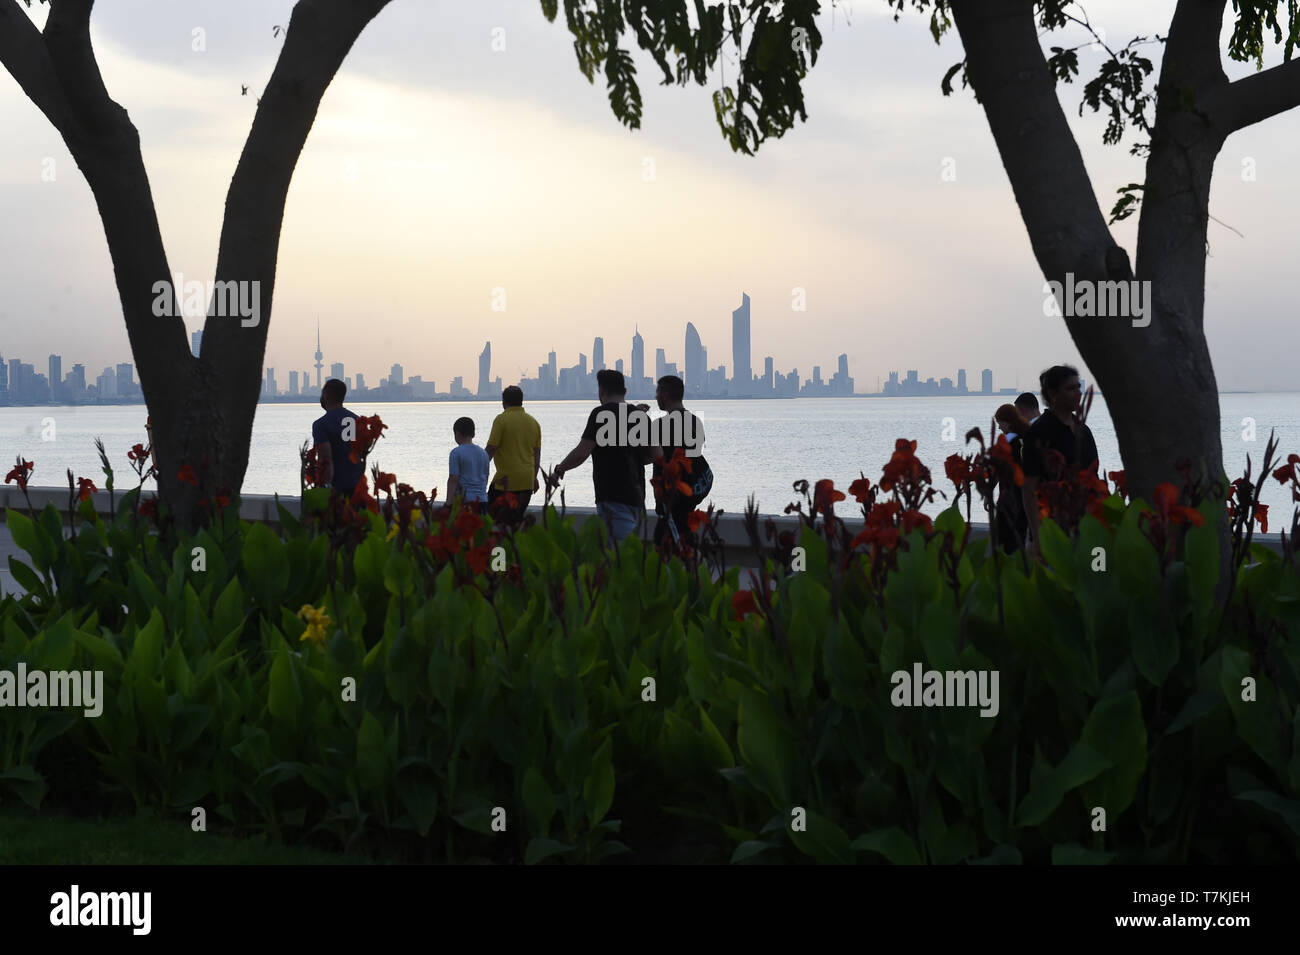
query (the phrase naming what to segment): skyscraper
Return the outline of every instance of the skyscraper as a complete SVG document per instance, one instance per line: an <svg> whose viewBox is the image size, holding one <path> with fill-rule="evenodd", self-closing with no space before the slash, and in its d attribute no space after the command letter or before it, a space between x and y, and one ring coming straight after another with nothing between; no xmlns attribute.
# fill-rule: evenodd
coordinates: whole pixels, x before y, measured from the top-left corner
<svg viewBox="0 0 1300 955"><path fill-rule="evenodd" d="M490 375L491 357L491 345L489 340L478 358L479 369L477 397L482 398L489 397L491 381Z"/></svg>
<svg viewBox="0 0 1300 955"><path fill-rule="evenodd" d="M132 397L136 389L136 385L133 379L133 367L131 363L118 363L116 367L116 394L121 397Z"/></svg>
<svg viewBox="0 0 1300 955"><path fill-rule="evenodd" d="M966 369L958 369L957 386L957 391L960 393L966 393L967 391Z"/></svg>
<svg viewBox="0 0 1300 955"><path fill-rule="evenodd" d="M546 380L547 384L547 395L553 394L558 384L557 353L552 349L548 355L548 361L546 366L547 374Z"/></svg>
<svg viewBox="0 0 1300 955"><path fill-rule="evenodd" d="M402 365L396 363L391 366L388 382L391 387L398 387L402 385L404 380L404 370Z"/></svg>
<svg viewBox="0 0 1300 955"><path fill-rule="evenodd" d="M318 389L322 386L321 375L323 367L323 355L320 344L320 336L319 319L317 322L317 345L315 354L316 384ZM335 377L342 377L341 373Z"/></svg>
<svg viewBox="0 0 1300 955"><path fill-rule="evenodd" d="M666 373L666 354L664 348L657 348L655 362L655 377L656 381L664 377Z"/></svg>
<svg viewBox="0 0 1300 955"><path fill-rule="evenodd" d="M750 299L747 293L742 293L742 303L739 309L733 311L733 372L732 381L736 394L744 395L752 392L750 354Z"/></svg>
<svg viewBox="0 0 1300 955"><path fill-rule="evenodd" d="M693 323L687 323L685 337L685 386L688 394L699 394L704 390L707 373L707 366L704 352L699 334Z"/></svg>
<svg viewBox="0 0 1300 955"><path fill-rule="evenodd" d="M193 357L199 357L201 350L202 330L191 333L191 345Z"/></svg>
<svg viewBox="0 0 1300 955"><path fill-rule="evenodd" d="M61 356L51 354L48 360L49 380L51 395L51 400L58 400L62 390L62 379Z"/></svg>
<svg viewBox="0 0 1300 955"><path fill-rule="evenodd" d="M66 383L71 397L77 400L84 400L86 387L85 368L84 364L76 363L68 374ZM0 373L4 370L1 362L0 363Z"/></svg>
<svg viewBox="0 0 1300 955"><path fill-rule="evenodd" d="M603 346L603 337L595 337L593 345L593 354L592 367L593 373L601 370L605 368Z"/></svg>
<svg viewBox="0 0 1300 955"><path fill-rule="evenodd" d="M981 373L981 392L986 395L991 395L993 392L993 372L989 369L984 369Z"/></svg>
<svg viewBox="0 0 1300 955"><path fill-rule="evenodd" d="M634 330L634 336L632 341L631 370L632 381L628 383L628 391L639 396L643 392L644 364L644 341L638 330Z"/></svg>
<svg viewBox="0 0 1300 955"><path fill-rule="evenodd" d="M344 380L345 376L345 370L344 363L340 362L331 364L330 377L340 380ZM320 367L318 364L318 378L320 371Z"/></svg>
<svg viewBox="0 0 1300 955"><path fill-rule="evenodd" d="M299 393L299 374L297 370L289 372L289 387L288 391L290 396L297 396Z"/></svg>
<svg viewBox="0 0 1300 955"><path fill-rule="evenodd" d="M267 367L266 371L265 384L265 394L269 397L275 397L278 393L278 389L275 378L274 368Z"/></svg>
<svg viewBox="0 0 1300 955"><path fill-rule="evenodd" d="M764 383L766 388L770 390L774 388L774 360L771 356L765 357L764 372Z"/></svg>

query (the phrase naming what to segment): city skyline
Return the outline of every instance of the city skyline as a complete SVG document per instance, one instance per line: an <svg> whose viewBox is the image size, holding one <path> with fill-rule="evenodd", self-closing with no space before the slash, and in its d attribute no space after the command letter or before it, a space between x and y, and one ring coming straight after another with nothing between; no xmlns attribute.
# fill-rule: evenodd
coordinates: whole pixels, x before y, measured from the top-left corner
<svg viewBox="0 0 1300 955"><path fill-rule="evenodd" d="M1008 393L1016 389L993 390L992 369L982 369L980 391L967 390L965 369L958 369L956 384L949 378L920 380L914 368L900 381L899 372L891 370L888 381L874 392L857 391L849 371L849 356L842 352L837 356L834 374L823 380L820 363L813 366L811 376L802 377L797 367L778 373L775 356L763 356L764 372L756 376L752 369L752 299L742 290L740 306L732 310L731 373L725 363L709 368L706 348L693 322L686 322L683 340L683 367L668 359L667 347L655 347L654 376L645 374L645 339L634 326L627 367L621 357L612 366L625 375L630 399L653 398L656 380L670 374L683 377L687 399L899 396ZM76 363L66 376L62 374L62 354L49 354L47 376L36 371L36 366L15 356L6 363L0 352L0 404L78 403L143 399L130 362L107 367L92 386L86 383L84 364ZM382 400L499 399L505 378L492 375L492 342L488 340L479 354L476 388L466 387L464 375L453 376L445 390L437 390L436 380L408 374L401 363L390 364L388 375L368 389L363 370L349 374L346 362L331 361L329 377L345 381L351 394ZM551 349L535 377L521 376L515 381L532 400L588 398L596 391L596 372L606 367L604 336L593 338L590 367L584 351L573 366L559 367L557 350ZM310 366L315 368L315 386L309 369L287 369L287 388L282 389L275 365L263 368L262 399L314 397L323 379L325 355L319 322ZM191 350L197 355L201 348L201 331L191 336Z"/></svg>
<svg viewBox="0 0 1300 955"><path fill-rule="evenodd" d="M648 373L659 345L682 367L678 333L685 319L734 367L728 335L733 288L744 287L775 318L752 331L753 371L769 353L789 367L833 366L822 342L835 341L865 391L896 365L934 369L993 367L1001 380L1027 382L1055 362L1082 363L1062 321L1042 314L1043 282L981 110L965 90L945 99L936 86L958 54L951 40L938 47L918 23L893 24L884 8L858 10L851 25L824 23L825 46L807 85L808 120L752 158L733 154L717 131L708 91L646 85L643 128L632 135L609 116L604 93L574 70L571 39L532 6L430 8L395 4L369 27L326 96L296 172L285 215L265 365L301 371L318 315L329 340L360 328L347 360L375 381L394 360L441 384L460 374L477 391L472 361L488 339L501 377L530 374L550 347L589 342L595 333L622 344L640 328ZM220 41L201 54L175 43L195 26L182 6L164 5L145 21L114 5L97 6L91 29L106 78L141 132L171 269L202 280L211 277L229 176L278 45L246 43L266 22L265 4L232 0L205 11L205 27ZM21 355L44 371L51 351L98 369L130 357L102 225L84 178L41 112L16 94L0 98L9 149L0 152L0 202L30 233L0 264L5 355ZM1286 186L1298 150L1287 123L1243 130L1220 156L1214 206L1232 211L1212 228L1206 280L1206 326L1221 390L1290 388L1287 349L1258 347L1287 336L1285 224L1296 198ZM1058 90L1105 208L1122 184L1142 180L1141 160L1099 142L1105 117L1078 114L1078 88ZM1112 35L1148 35L1169 21L1160 6L1099 0L1090 10ZM468 38L435 58L408 41L429 31ZM859 66L871 58L892 76L887 96ZM1136 216L1115 225L1116 241L1132 249ZM507 31L508 50L492 50L491 29ZM1245 158L1258 157L1258 176L1241 175ZM200 329L202 316L186 314L187 335ZM1227 63L1229 74L1248 74L1252 65ZM34 3L31 16L41 24L48 8ZM177 97L189 105L178 124Z"/></svg>

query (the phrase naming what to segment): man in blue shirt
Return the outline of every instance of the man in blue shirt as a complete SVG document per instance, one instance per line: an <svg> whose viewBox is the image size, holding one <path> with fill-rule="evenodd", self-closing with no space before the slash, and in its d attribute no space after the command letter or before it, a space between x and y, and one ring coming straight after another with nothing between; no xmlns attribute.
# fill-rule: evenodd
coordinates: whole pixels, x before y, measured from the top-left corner
<svg viewBox="0 0 1300 955"><path fill-rule="evenodd" d="M319 482L321 486L330 486L350 496L364 473L364 460L353 462L351 458L351 443L356 435L356 416L342 405L347 389L345 383L337 379L329 379L323 384L320 402L325 414L313 422L312 429L313 442L319 464Z"/></svg>

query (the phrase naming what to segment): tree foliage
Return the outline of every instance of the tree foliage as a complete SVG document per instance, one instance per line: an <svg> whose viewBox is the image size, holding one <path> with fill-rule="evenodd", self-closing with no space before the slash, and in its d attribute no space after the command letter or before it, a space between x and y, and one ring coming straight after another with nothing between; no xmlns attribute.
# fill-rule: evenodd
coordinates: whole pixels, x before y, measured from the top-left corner
<svg viewBox="0 0 1300 955"><path fill-rule="evenodd" d="M734 55L738 70L730 82L722 81L712 95L716 118L725 139L733 150L751 155L769 138L779 138L798 121L807 121L802 82L816 61L823 40L815 22L822 5L818 0L741 0L708 6L701 0L563 0L565 22L574 39L574 48L580 70L591 83L603 71L613 113L628 129L640 128L643 104L635 61L623 42L629 33L663 73L663 85L707 85L715 68L725 75L729 54ZM552 23L559 14L559 0L542 0L543 13Z"/></svg>

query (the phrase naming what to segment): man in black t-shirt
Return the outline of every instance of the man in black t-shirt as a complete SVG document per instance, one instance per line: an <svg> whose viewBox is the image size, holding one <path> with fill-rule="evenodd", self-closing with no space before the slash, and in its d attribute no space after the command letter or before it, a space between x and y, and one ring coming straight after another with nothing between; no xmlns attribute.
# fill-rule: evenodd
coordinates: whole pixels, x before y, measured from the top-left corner
<svg viewBox="0 0 1300 955"><path fill-rule="evenodd" d="M356 416L342 404L347 390L345 382L333 378L326 381L322 387L320 403L326 413L312 423L312 438L320 469L318 479L322 486L328 485L350 496L364 474L365 461L352 462L351 457L351 442L355 439Z"/></svg>
<svg viewBox="0 0 1300 955"><path fill-rule="evenodd" d="M1040 521L1038 509L1037 490L1041 480L1057 480L1066 475L1088 469L1095 473L1099 460L1095 439L1087 425L1076 418L1075 411L1081 397L1081 385L1077 370L1071 366L1057 365L1042 373L1040 380L1046 409L1025 434L1022 465L1025 477L1022 491L1026 515L1028 520L1027 548L1032 557L1038 555L1038 530ZM1064 463L1057 471L1052 465L1060 465L1057 454Z"/></svg>
<svg viewBox="0 0 1300 955"><path fill-rule="evenodd" d="M698 418L683 407L684 383L678 376L664 376L657 382L656 401L665 416L657 420L660 441L653 450L653 473L655 488L657 522L654 534L655 545L662 545L667 538L677 542L693 539L688 527L689 516L710 493L714 477L703 454L704 430ZM691 487L690 494L684 493L678 488L665 486L665 468L680 448L689 465L681 468L678 480Z"/></svg>
<svg viewBox="0 0 1300 955"><path fill-rule="evenodd" d="M579 443L552 471L553 483L591 456L597 513L611 528L615 540L620 541L634 533L645 515L645 466L650 460L650 446L629 441L629 432L638 427L643 435L648 433L648 418L641 406L633 407L626 405L626 388L622 372L603 368L597 374L599 406L591 411ZM639 423L638 416L647 420Z"/></svg>

